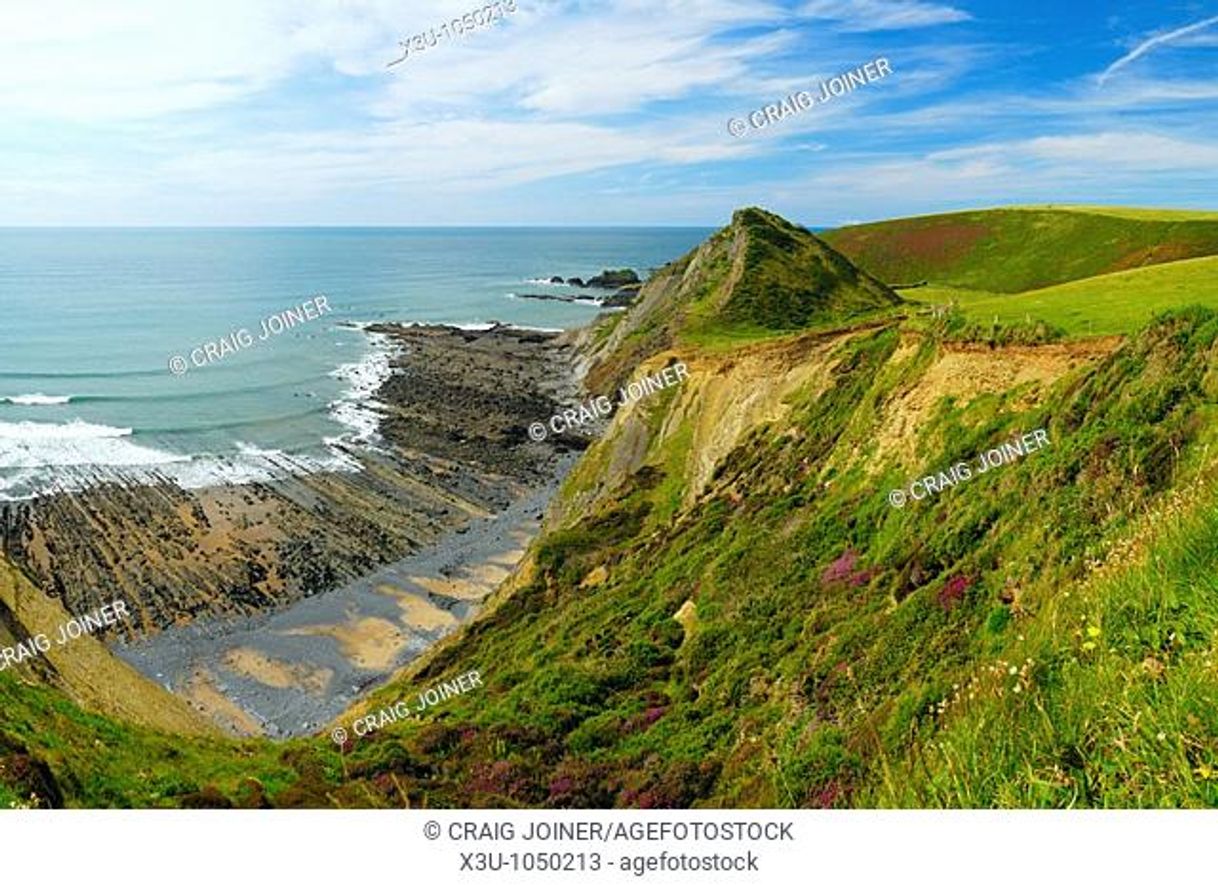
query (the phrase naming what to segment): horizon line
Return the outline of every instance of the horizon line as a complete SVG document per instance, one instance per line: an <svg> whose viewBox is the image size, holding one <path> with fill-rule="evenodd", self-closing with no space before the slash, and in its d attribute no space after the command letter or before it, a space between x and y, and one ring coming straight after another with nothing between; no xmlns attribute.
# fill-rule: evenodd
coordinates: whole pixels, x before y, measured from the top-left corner
<svg viewBox="0 0 1218 885"><path fill-rule="evenodd" d="M603 229L699 229L723 227L721 223L688 224L663 223L645 224L456 224L451 223L439 224L252 224L0 224L0 231L19 230L263 230L271 229L328 230L423 230L446 229Z"/></svg>

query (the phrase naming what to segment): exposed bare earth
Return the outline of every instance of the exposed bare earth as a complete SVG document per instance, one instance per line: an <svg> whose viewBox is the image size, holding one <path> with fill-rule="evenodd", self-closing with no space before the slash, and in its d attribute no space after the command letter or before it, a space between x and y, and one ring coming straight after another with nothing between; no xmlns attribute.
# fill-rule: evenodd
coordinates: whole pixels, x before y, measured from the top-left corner
<svg viewBox="0 0 1218 885"><path fill-rule="evenodd" d="M1021 390L1025 406L1032 407L1055 381L1073 369L1105 358L1119 346L1123 339L1117 336L1068 343L1031 346L1006 346L998 353L985 345L965 344L944 344L937 357L915 384L883 406L880 426L875 441L877 448L867 462L878 466L892 457L914 463L914 441L932 412L944 398L950 398L962 407L982 395ZM911 333L892 357L894 364L900 364L918 350L919 337Z"/></svg>

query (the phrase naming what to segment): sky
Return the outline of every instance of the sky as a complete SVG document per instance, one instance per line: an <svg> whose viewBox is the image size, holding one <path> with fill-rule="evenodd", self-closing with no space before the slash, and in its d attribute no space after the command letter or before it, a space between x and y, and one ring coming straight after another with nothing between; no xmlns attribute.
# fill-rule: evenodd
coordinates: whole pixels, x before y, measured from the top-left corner
<svg viewBox="0 0 1218 885"><path fill-rule="evenodd" d="M500 0L501 19L405 53L400 43L486 5L469 0L0 0L0 225L720 225L740 206L761 205L813 227L982 206L1039 203L1084 203L1218 209L1218 0ZM883 56L893 73L776 122L751 113ZM766 124L734 135L727 124L751 118Z"/></svg>

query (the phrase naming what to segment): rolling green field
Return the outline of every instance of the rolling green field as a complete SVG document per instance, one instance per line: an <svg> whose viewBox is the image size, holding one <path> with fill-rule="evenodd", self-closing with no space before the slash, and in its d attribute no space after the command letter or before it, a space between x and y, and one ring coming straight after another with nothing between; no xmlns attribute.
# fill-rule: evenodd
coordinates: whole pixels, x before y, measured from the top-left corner
<svg viewBox="0 0 1218 885"><path fill-rule="evenodd" d="M927 281L934 285L1002 293L1021 292L1149 265L1218 254L1218 214L1198 212L1093 208L1030 207L973 211L902 219L846 227L824 233L821 237L863 269L889 285Z"/></svg>
<svg viewBox="0 0 1218 885"><path fill-rule="evenodd" d="M905 298L928 304L945 304L956 302L969 321L980 326L1016 326L1043 320L1073 337L1130 333L1143 326L1159 313L1192 305L1218 308L1218 256L1175 262L1095 277L1017 294L1007 294L948 287L930 286L904 291Z"/></svg>
<svg viewBox="0 0 1218 885"><path fill-rule="evenodd" d="M1048 204L1044 205L1009 206L1000 208L1008 210L1039 211L1052 210L1076 212L1147 221L1185 221L1218 220L1218 212L1195 210L1150 208L1097 205Z"/></svg>

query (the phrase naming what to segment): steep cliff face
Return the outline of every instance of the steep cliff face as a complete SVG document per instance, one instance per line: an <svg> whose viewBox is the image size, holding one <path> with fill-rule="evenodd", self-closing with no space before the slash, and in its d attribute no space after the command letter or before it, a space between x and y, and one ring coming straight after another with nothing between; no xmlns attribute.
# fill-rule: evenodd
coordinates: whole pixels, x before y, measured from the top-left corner
<svg viewBox="0 0 1218 885"><path fill-rule="evenodd" d="M1142 803L1130 772L1144 765L1163 779L1152 795L1178 802L1207 802L1208 782L1187 775L1178 753L1128 760L1113 769L1076 734L1036 720L1038 703L1059 709L1062 722L1117 734L1122 716L1105 698L1078 696L1070 686L1134 679L1148 658L1163 678L1218 702L1218 683L1199 681L1200 662L1172 670L1161 644L1166 631L1193 631L1198 654L1210 643L1215 601L1197 586L1159 627L1126 612L1146 610L1154 591L1113 589L1096 567L1130 568L1129 550L1160 542L1145 529L1164 513L1191 514L1204 498L1172 491L1189 475L1211 483L1205 446L1214 438L1216 317L1200 311L1165 320L1130 340L985 351L893 325L803 335L722 355L665 350L653 359L686 359L692 376L682 387L624 410L571 476L551 529L536 548L529 577L503 590L493 612L380 697L476 665L487 675L487 693L402 743L410 753L429 748L427 794L444 803L838 805ZM1047 445L981 472L977 458L1042 429ZM971 462L972 476L919 491L897 508L888 493ZM1110 661L1094 657L1093 620L1105 616L1126 630ZM1147 717L1182 717L1197 704L1144 693L1136 702ZM1213 526L1185 524L1161 543L1204 549ZM1186 738L1211 744L1218 736L1218 722L1193 715ZM1057 772L1053 788L1037 789L1025 776L1026 766ZM953 783L951 753L967 753L968 779ZM978 746L969 729L991 730L1005 722L992 746ZM1185 565L1164 579L1188 582Z"/></svg>
<svg viewBox="0 0 1218 885"><path fill-rule="evenodd" d="M1208 447L1216 440L1218 316L1200 308L1165 317L1131 336L1011 348L954 340L939 323L882 311L730 347L688 336L688 315L644 302L642 317L621 319L591 360L590 377L610 377L643 351L629 378L682 360L689 380L622 409L570 476L526 569L500 591L490 612L370 702L371 707L412 686L478 666L487 678L487 692L421 730L386 739L429 768L412 786L440 803L578 805L1021 805L1203 803L1217 799L1208 778L1193 775L1197 746L1218 746L1218 722L1197 706L1218 702L1210 661L1218 600L1189 570L1213 574L1218 526L1203 505L1216 477ZM1112 758L1108 747L1134 716L1181 722L1171 747ZM674 297L693 260L659 278L650 298ZM1170 614L1148 615L1164 586L1170 587ZM640 346L639 330L665 330Z"/></svg>

